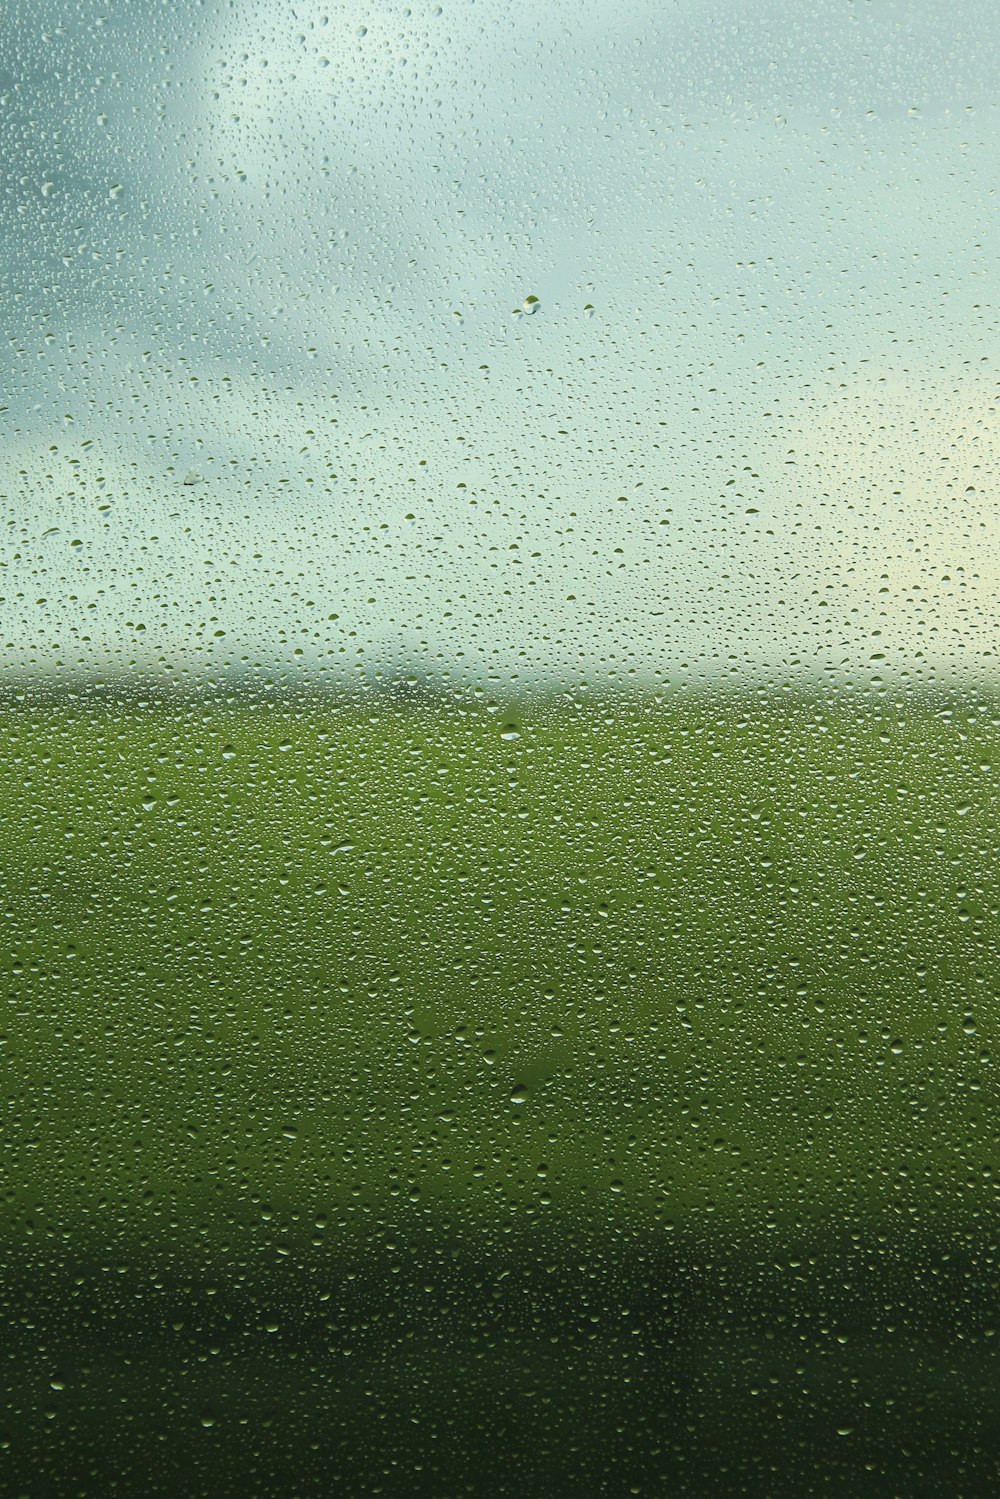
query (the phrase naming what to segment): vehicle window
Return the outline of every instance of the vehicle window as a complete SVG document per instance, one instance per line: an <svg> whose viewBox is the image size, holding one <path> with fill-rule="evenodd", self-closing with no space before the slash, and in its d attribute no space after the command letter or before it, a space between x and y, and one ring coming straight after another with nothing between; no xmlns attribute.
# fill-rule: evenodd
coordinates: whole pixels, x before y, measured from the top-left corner
<svg viewBox="0 0 1000 1499"><path fill-rule="evenodd" d="M8 0L0 18L0 295L8 349L0 395L0 1042L4 1080L0 1491L18 1496L621 1496L983 1495L996 1493L998 1049L998 649L996 160L1000 142L994 17L975 0L868 3L425 0Z"/></svg>

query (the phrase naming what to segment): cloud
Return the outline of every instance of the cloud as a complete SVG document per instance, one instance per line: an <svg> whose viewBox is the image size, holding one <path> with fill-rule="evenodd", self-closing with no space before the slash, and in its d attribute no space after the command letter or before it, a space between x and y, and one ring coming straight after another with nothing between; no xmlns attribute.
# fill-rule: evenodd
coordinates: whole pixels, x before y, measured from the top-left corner
<svg viewBox="0 0 1000 1499"><path fill-rule="evenodd" d="M44 8L8 90L15 148L1 201L10 233L0 275L16 315L0 453L0 499L11 544L0 588L4 659L32 670L56 656L83 669L119 669L134 661L240 670L284 662L339 674L408 667L443 676L654 681L677 676L995 675L991 424L989 204L997 133L987 46L960 40L953 11L928 6L900 28L867 10L845 27L788 6L611 10L605 4L330 8L311 0L277 13L241 0L177 35L160 7L120 4L67 25ZM535 316L514 315L529 294L541 299Z"/></svg>

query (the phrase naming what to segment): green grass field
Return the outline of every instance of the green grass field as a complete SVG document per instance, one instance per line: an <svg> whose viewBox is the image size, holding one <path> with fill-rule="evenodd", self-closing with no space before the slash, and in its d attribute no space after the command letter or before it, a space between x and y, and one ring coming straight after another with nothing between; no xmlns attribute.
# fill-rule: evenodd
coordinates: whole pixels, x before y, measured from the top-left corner
<svg viewBox="0 0 1000 1499"><path fill-rule="evenodd" d="M546 1224L561 1233L703 1234L724 1242L771 1225L781 1234L807 1237L831 1221L968 1231L995 1209L1000 1130L992 1068L1000 1027L996 951L999 716L988 703L806 701L706 695L692 701L536 704L517 712L448 703L361 707L331 703L8 706L0 739L6 1187L3 1244L143 1245L238 1259L427 1232L516 1237Z"/></svg>

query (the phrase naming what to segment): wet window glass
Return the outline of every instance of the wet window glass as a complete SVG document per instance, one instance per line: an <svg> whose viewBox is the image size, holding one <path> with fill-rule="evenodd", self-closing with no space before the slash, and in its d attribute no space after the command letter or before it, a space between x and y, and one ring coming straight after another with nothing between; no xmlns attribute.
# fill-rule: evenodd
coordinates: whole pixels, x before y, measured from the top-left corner
<svg viewBox="0 0 1000 1499"><path fill-rule="evenodd" d="M8 0L0 19L0 292L6 347L0 402L0 1029L4 1107L0 1282L0 1490L13 1496L617 1496L988 1495L998 1490L998 872L997 177L1000 124L994 16L977 0L868 3L429 0Z"/></svg>

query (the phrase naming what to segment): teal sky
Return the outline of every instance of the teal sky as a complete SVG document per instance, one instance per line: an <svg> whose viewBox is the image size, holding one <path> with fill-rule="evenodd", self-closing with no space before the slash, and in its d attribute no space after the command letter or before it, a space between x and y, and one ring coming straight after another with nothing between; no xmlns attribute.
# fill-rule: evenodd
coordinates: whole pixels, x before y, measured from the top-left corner
<svg viewBox="0 0 1000 1499"><path fill-rule="evenodd" d="M127 670L200 675L287 667L328 677L408 670L452 680L616 684L707 679L995 680L1000 556L995 463L998 358L997 185L1000 57L993 14L982 4L704 4L512 3L223 5L12 1L0 26L0 98L4 111L0 289L9 339L0 424L0 643L6 674Z"/></svg>

